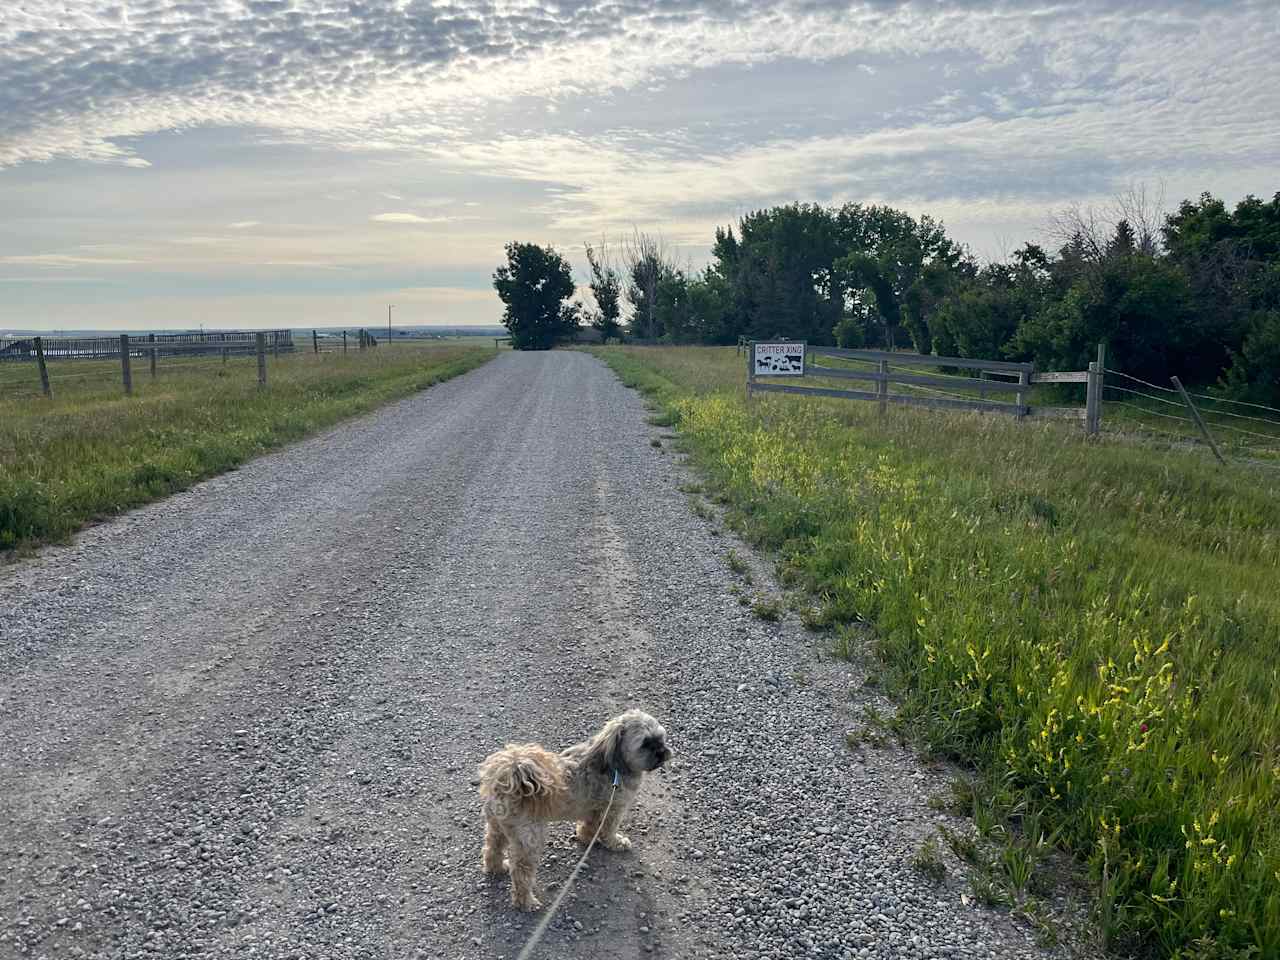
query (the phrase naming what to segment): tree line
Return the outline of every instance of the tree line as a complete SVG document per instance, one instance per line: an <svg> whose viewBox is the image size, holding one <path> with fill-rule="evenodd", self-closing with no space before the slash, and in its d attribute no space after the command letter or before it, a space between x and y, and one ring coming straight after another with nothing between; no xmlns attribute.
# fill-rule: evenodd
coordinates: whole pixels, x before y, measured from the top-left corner
<svg viewBox="0 0 1280 960"><path fill-rule="evenodd" d="M941 356L1034 361L1040 369L1083 370L1099 342L1107 344L1110 367L1164 384L1172 374L1193 383L1215 386L1235 399L1280 405L1280 192L1266 202L1250 194L1232 208L1206 192L1162 217L1143 193L1133 190L1104 212L1071 208L1053 217L1049 244L1026 243L999 261L982 264L936 220L884 206L852 203L837 207L797 203L756 211L715 232L710 261L701 271L680 265L660 238L637 233L614 251L605 243L586 246L593 307L565 303L574 293L572 271L558 252L530 244L509 244L507 264L495 273L495 285L507 306L506 322L517 344L548 346L586 321L606 336L672 343L733 344L740 338L786 337L825 345L904 347ZM534 312L555 329L535 335L521 318L526 305L510 284L531 264L554 273L556 281L531 288L533 297L561 297Z"/></svg>

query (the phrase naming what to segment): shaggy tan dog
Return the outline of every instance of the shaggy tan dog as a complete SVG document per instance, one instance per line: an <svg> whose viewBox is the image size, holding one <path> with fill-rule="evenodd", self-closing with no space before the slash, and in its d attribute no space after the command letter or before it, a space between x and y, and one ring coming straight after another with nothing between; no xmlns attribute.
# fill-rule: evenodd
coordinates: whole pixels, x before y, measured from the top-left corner
<svg viewBox="0 0 1280 960"><path fill-rule="evenodd" d="M631 844L616 828L638 792L645 772L655 770L670 758L664 727L648 714L634 708L608 721L595 736L558 754L535 744L511 744L489 756L479 767L479 789L486 821L482 868L491 875L503 872L506 852L512 883L512 904L521 910L534 911L542 905L535 895L536 871L545 843L548 821L575 820L577 840L588 844L599 829L601 842L611 850L627 850Z"/></svg>

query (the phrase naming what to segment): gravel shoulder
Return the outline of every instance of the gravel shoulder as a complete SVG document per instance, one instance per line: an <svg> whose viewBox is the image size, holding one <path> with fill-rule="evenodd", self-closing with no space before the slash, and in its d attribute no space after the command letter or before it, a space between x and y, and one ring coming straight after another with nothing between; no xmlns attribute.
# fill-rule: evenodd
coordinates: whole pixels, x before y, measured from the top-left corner
<svg viewBox="0 0 1280 960"><path fill-rule="evenodd" d="M536 957L971 957L1036 958L1071 954L1042 947L1024 922L963 900L967 886L955 877L935 887L908 865L921 839L946 819L925 804L946 776L894 748L849 751L844 736L874 699L857 666L833 661L795 622L762 623L733 597L727 535L689 509L686 467L646 421L643 402L585 353L504 354L484 367L111 522L0 571L0 957L514 958L537 920L510 910L507 883L482 877L474 766L509 739L568 746L628 705L646 708L667 726L677 760L648 780L624 829L636 844L630 853L595 852ZM541 875L553 892L579 855L566 824L556 830Z"/></svg>

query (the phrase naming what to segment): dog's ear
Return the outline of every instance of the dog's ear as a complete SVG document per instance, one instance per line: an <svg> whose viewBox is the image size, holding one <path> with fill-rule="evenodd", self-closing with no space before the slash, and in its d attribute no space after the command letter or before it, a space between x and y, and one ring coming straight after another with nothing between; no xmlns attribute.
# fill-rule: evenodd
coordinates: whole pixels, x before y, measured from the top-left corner
<svg viewBox="0 0 1280 960"><path fill-rule="evenodd" d="M627 774L631 770L626 762L623 746L623 739L625 732L625 722L618 718L614 718L593 738L588 756L591 767L606 775L611 775L615 771Z"/></svg>

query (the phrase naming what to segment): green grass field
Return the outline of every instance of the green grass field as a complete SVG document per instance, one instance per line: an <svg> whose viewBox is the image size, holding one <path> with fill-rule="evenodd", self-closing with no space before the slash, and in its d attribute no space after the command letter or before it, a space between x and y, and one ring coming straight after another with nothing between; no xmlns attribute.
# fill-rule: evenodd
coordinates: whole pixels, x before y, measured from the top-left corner
<svg viewBox="0 0 1280 960"><path fill-rule="evenodd" d="M820 609L806 619L832 627L837 647L860 643L854 623L872 624L875 650L901 707L898 722L925 750L974 766L976 828L1004 848L1001 889L1007 901L1024 904L1026 852L1036 846L1030 825L1088 865L1096 887L1099 939L1128 954L1190 958L1280 957L1280 473L1246 465L1219 467L1201 450L1138 443L1126 434L1086 441L1080 426L892 407L882 419L873 403L743 395L743 360L730 348L618 348L595 348L626 382L646 392L678 429L714 495L728 503L729 521L751 541L777 555L783 580L808 594Z"/></svg>
<svg viewBox="0 0 1280 960"><path fill-rule="evenodd" d="M256 358L206 359L161 358L153 381L146 360L133 360L133 397L123 396L119 361L64 361L49 363L53 399L42 398L34 364L0 363L0 555L68 536L86 523L161 497L236 466L268 450L471 369L495 355L489 343L404 343L370 350L316 355L305 351L268 359L268 387L258 389Z"/></svg>

